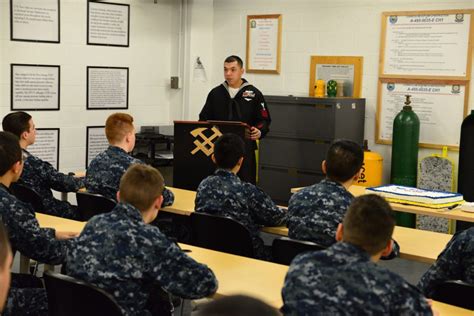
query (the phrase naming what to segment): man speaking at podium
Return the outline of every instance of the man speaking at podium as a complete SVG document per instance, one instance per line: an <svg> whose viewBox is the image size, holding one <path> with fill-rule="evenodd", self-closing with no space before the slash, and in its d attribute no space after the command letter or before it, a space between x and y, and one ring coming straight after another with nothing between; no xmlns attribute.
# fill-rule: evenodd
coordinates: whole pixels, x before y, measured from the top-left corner
<svg viewBox="0 0 474 316"><path fill-rule="evenodd" d="M244 72L243 62L240 57L233 55L226 58L224 62L224 73L225 81L220 85L211 90L208 96L205 104L199 116L199 120L204 121L212 120L225 121L238 121L246 123L251 127L250 132L250 139L245 139L246 147L246 151L242 167L238 174L241 179L251 183L256 184L256 165L255 150L257 149L256 140L263 138L268 132L271 121L270 115L264 98L261 92L255 87L246 81L242 76Z"/></svg>

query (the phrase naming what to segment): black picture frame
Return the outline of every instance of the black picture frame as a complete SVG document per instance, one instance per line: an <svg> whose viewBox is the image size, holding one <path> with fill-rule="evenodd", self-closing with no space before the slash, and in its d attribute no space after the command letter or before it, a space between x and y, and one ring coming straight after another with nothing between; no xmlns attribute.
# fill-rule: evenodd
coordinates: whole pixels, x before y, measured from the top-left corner
<svg viewBox="0 0 474 316"><path fill-rule="evenodd" d="M52 166L55 167L57 171L58 169L59 171L60 147L60 128L36 128L36 131L57 131L57 145L56 162L57 160L56 166Z"/></svg>
<svg viewBox="0 0 474 316"><path fill-rule="evenodd" d="M127 110L129 107L129 67L115 67L95 66L87 66L86 73L86 109L89 110L110 110L114 109ZM127 75L126 94L127 92L126 101L126 106L124 107L91 107L89 103L89 92L90 88L89 81L89 69L118 69L125 70L127 71Z"/></svg>
<svg viewBox="0 0 474 316"><path fill-rule="evenodd" d="M60 65L54 65L32 64L27 64L11 63L10 66L10 110L13 111L58 111L60 110L61 88L61 70ZM58 68L58 75L57 98L57 107L53 108L25 108L21 107L19 108L15 108L14 99L14 82L13 73L14 67L23 67L21 66L28 67L51 68Z"/></svg>
<svg viewBox="0 0 474 316"><path fill-rule="evenodd" d="M86 39L87 45L107 46L116 47L129 47L130 43L130 5L128 4L110 2L96 1L91 1L87 0L87 26ZM90 30L90 3L98 3L108 5L122 6L126 6L128 8L127 11L127 20L128 18L127 27L127 44L125 45L121 44L117 44L101 43L91 42L89 38Z"/></svg>
<svg viewBox="0 0 474 316"><path fill-rule="evenodd" d="M34 39L32 39L14 38L14 34L13 13L13 4L15 0L10 0L10 40L13 41L29 42L40 43L46 43L59 44L60 42L61 35L61 30L60 25L61 15L60 0L57 0L58 20L58 33L57 35L58 37L56 41ZM40 2L39 0L38 3Z"/></svg>
<svg viewBox="0 0 474 316"><path fill-rule="evenodd" d="M93 129L105 129L105 125L99 126L101 125L97 125L95 126L86 126L86 151L85 162L85 166L86 170L88 168L89 160L89 140L90 130Z"/></svg>

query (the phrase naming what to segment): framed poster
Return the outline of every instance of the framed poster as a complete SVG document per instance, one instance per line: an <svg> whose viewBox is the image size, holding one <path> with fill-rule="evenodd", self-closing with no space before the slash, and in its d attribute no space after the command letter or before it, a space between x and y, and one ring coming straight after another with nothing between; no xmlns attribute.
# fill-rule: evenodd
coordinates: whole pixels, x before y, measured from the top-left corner
<svg viewBox="0 0 474 316"><path fill-rule="evenodd" d="M40 1L34 0L10 0L10 39L13 41L40 42L49 43L60 43L60 0L44 0Z"/></svg>
<svg viewBox="0 0 474 316"><path fill-rule="evenodd" d="M355 56L311 56L310 71L309 96L315 96L314 92L315 88L316 80L324 80L327 84L327 81L332 80L343 81L343 96L347 97L360 98L361 94L362 80L363 57Z"/></svg>
<svg viewBox="0 0 474 316"><path fill-rule="evenodd" d="M103 67L87 66L87 110L120 109L128 109L129 76L129 68L123 67Z"/></svg>
<svg viewBox="0 0 474 316"><path fill-rule="evenodd" d="M87 126L86 137L86 169L92 160L100 153L104 151L108 148L109 144L105 134L105 126Z"/></svg>
<svg viewBox="0 0 474 316"><path fill-rule="evenodd" d="M449 10L447 11L423 11L401 12L386 12L382 13L381 53L380 76L386 78L406 78L413 77L425 79L470 79L471 50L469 46L471 36L471 24L472 10Z"/></svg>
<svg viewBox="0 0 474 316"><path fill-rule="evenodd" d="M36 128L36 139L34 144L28 147L28 151L35 156L36 156L43 160L49 162L57 171L59 168L59 156L60 128Z"/></svg>
<svg viewBox="0 0 474 316"><path fill-rule="evenodd" d="M251 15L247 16L247 30L246 53L246 71L250 73L259 73L280 74L281 55L281 44L282 16L279 14L275 14L271 15Z"/></svg>
<svg viewBox="0 0 474 316"><path fill-rule="evenodd" d="M467 96L468 86L463 82L444 83L407 80L397 80L385 79L379 81L378 92L378 99L376 121L376 142L382 144L391 144L392 136L393 122L396 115L400 112L404 105L405 99L405 95L411 95L411 105L413 110L417 115L420 121L420 147L431 148L440 148L446 146L454 150L459 149L460 129L463 120L467 112Z"/></svg>
<svg viewBox="0 0 474 316"><path fill-rule="evenodd" d="M126 4L92 1L87 1L87 44L90 45L116 46L121 47L129 47L130 15L130 5Z"/></svg>
<svg viewBox="0 0 474 316"><path fill-rule="evenodd" d="M27 110L31 111L40 110L60 110L60 65L41 65L19 64L11 64L11 110Z"/></svg>

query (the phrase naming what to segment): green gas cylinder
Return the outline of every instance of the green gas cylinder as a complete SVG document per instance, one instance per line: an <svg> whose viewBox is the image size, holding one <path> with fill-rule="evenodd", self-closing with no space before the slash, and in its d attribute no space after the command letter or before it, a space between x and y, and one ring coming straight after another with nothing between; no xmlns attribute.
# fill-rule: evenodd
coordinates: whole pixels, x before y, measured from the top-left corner
<svg viewBox="0 0 474 316"><path fill-rule="evenodd" d="M416 187L417 182L418 150L420 126L420 122L418 117L410 105L410 95L406 95L405 107L398 113L394 120L393 126L392 147L391 172L391 183L412 187ZM397 225L416 228L416 215L402 212L396 212Z"/></svg>

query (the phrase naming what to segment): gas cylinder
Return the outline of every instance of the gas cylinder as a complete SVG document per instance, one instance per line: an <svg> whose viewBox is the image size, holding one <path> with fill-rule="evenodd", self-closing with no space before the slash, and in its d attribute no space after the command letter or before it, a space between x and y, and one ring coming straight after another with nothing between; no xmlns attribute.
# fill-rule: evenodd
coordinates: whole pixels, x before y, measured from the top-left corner
<svg viewBox="0 0 474 316"><path fill-rule="evenodd" d="M470 115L465 118L461 126L461 131L459 152L458 179L458 192L463 194L464 200L468 202L474 202L474 110L472 110ZM472 225L458 221L456 231L467 228Z"/></svg>
<svg viewBox="0 0 474 316"><path fill-rule="evenodd" d="M398 113L394 120L393 126L392 147L391 174L391 183L412 187L416 187L417 182L418 150L420 127L420 122L418 117L411 107L410 95L406 95L405 107ZM416 215L407 213L396 212L397 224L406 227L416 227Z"/></svg>
<svg viewBox="0 0 474 316"><path fill-rule="evenodd" d="M364 140L364 161L362 167L361 173L357 182L357 185L368 187L380 186L382 183L383 158L379 153L373 152L369 150L367 140Z"/></svg>

